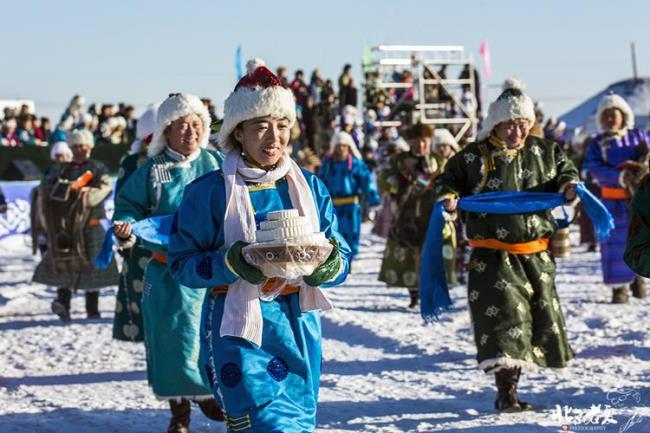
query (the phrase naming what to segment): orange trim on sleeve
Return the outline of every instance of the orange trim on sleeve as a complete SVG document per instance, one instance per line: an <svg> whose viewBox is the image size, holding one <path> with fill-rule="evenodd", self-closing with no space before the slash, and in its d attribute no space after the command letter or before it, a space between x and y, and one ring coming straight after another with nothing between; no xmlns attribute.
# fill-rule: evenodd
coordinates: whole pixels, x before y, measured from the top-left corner
<svg viewBox="0 0 650 433"><path fill-rule="evenodd" d="M156 261L162 264L167 264L168 260L167 255L163 253L159 252L153 252L151 258Z"/></svg>

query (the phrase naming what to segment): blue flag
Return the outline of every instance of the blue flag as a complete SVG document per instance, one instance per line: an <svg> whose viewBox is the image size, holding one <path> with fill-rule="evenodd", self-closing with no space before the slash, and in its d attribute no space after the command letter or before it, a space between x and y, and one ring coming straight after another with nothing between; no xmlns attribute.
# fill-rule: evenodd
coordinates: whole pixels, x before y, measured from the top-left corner
<svg viewBox="0 0 650 433"><path fill-rule="evenodd" d="M238 45L235 55L235 64L237 80L238 81L243 77L242 56L242 52L241 45Z"/></svg>

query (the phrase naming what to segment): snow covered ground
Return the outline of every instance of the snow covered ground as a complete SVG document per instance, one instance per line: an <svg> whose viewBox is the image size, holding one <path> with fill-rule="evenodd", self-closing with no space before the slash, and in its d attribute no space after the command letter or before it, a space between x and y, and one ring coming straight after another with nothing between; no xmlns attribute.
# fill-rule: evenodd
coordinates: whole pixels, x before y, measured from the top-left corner
<svg viewBox="0 0 650 433"><path fill-rule="evenodd" d="M376 280L384 244L380 239L366 234L354 271L344 286L330 290L337 309L323 315L324 341L324 360L317 432L434 432L525 433L564 431L555 406L561 404L563 413L575 417L570 431L650 432L650 337L647 316L649 301L632 299L630 305L609 305L610 293L602 287L597 255L575 246L571 257L558 261L558 284L571 342L578 356L571 368L563 371L546 370L523 376L520 395L540 409L533 413L498 415L493 410L494 391L493 378L480 372L476 366L465 289L459 286L451 291L456 305L439 323L424 328L417 312L406 310L407 291L387 288ZM0 432L163 432L169 419L167 406L153 397L146 384L143 345L119 343L110 338L115 289L103 290L100 303L103 319L86 321L81 294L73 299L73 322L64 326L48 309L56 290L29 282L36 262L24 236L0 240ZM209 421L195 409L191 427L193 432L225 432L222 425Z"/></svg>

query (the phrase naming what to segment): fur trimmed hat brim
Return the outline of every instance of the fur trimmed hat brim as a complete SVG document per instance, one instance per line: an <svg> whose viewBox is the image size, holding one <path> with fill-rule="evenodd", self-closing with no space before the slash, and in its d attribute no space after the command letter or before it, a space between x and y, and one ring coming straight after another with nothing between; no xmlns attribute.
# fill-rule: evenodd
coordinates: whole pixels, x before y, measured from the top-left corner
<svg viewBox="0 0 650 433"><path fill-rule="evenodd" d="M349 147L352 154L355 158L362 160L362 156L352 136L348 133L344 131L336 131L332 136L330 140L330 146L333 150L338 145L344 145Z"/></svg>
<svg viewBox="0 0 650 433"><path fill-rule="evenodd" d="M85 129L76 129L67 134L67 138L66 140L69 146L71 147L75 145L87 145L94 149L95 142L93 134L89 130Z"/></svg>
<svg viewBox="0 0 650 433"><path fill-rule="evenodd" d="M448 129L444 128L439 128L434 131L433 138L433 146L444 145L449 145L455 152L459 152L461 150L459 145L452 133Z"/></svg>
<svg viewBox="0 0 650 433"><path fill-rule="evenodd" d="M239 146L231 133L241 122L260 117L270 116L274 118L286 118L292 127L296 120L296 109L294 95L290 90L277 85L265 88L259 88L241 87L230 94L225 102L223 123L219 132L219 145L223 151L227 152Z"/></svg>
<svg viewBox="0 0 650 433"><path fill-rule="evenodd" d="M623 129L633 129L635 122L634 113L631 107L624 98L616 94L612 93L607 95L602 98L598 106L596 117L597 124L601 130L605 130L602 124L601 118L604 111L611 108L619 109L622 112L624 120Z"/></svg>
<svg viewBox="0 0 650 433"><path fill-rule="evenodd" d="M524 93L524 86L521 81L514 79L508 79L504 84L504 89L501 95L495 101L490 104L487 117L482 121L481 130L478 135L478 139L482 140L488 137L497 125L504 122L517 119L525 119L529 121L531 129L536 120L534 105L533 101L528 95Z"/></svg>
<svg viewBox="0 0 650 433"><path fill-rule="evenodd" d="M199 98L190 94L177 94L168 98L159 105L153 138L149 146L147 153L150 157L155 156L164 151L168 144L164 133L166 129L171 123L180 118L192 114L196 114L201 120L203 124L203 135L201 138L200 147L204 148L207 146L210 133L210 127L211 119L208 110Z"/></svg>

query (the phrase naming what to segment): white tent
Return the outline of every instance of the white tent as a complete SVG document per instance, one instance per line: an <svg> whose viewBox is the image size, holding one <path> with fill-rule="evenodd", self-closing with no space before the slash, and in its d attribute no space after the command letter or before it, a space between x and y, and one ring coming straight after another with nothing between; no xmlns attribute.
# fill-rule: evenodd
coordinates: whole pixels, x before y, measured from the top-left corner
<svg viewBox="0 0 650 433"><path fill-rule="evenodd" d="M649 118L650 110L650 78L639 78L637 79L628 79L611 84L607 88L588 99L573 109L559 117L559 120L566 122L568 131L575 131L576 128L581 128L582 134L592 134L598 131L595 117L600 100L611 91L612 92L621 96L630 104L635 115L635 126L638 128L650 128Z"/></svg>

